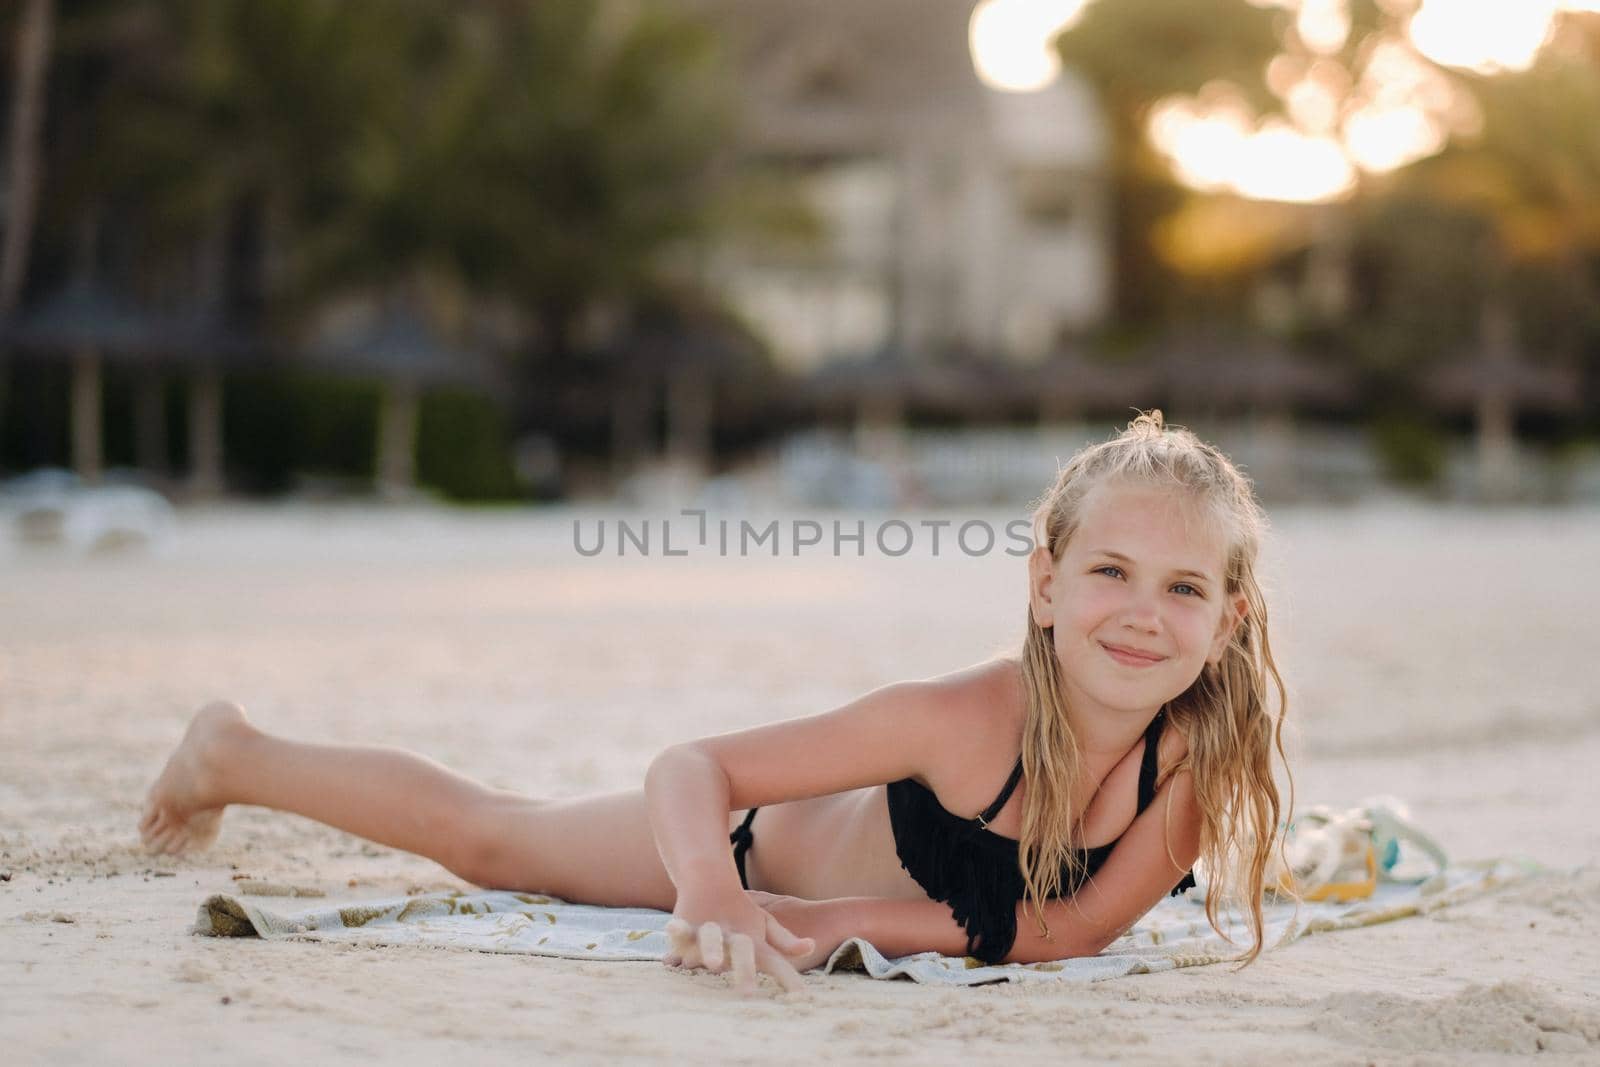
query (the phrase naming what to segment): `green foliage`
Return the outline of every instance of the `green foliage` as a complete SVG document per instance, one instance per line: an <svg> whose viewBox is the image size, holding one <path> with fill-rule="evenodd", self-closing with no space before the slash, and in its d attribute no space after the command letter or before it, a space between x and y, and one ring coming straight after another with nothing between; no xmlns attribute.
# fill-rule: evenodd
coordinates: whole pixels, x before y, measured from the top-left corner
<svg viewBox="0 0 1600 1067"><path fill-rule="evenodd" d="M595 300L629 296L661 271L661 253L702 233L710 222L714 167L731 122L716 36L708 26L669 4L610 5L568 0L447 5L377 0L144 0L120 10L97 4L64 28L73 70L87 72L62 103L80 153L55 160L55 177L79 207L119 198L138 203L151 224L152 245L179 259L243 205L272 248L276 268L265 295L278 311L306 312L343 291L379 292L426 280L514 298L537 317L574 318Z"/></svg>
<svg viewBox="0 0 1600 1067"><path fill-rule="evenodd" d="M1089 81L1103 102L1112 133L1112 169L1115 182L1113 252L1118 274L1114 292L1118 320L1133 326L1182 320L1184 312L1216 294L1191 292L1185 279L1163 266L1153 247L1153 233L1159 221L1179 210L1188 197L1144 135L1143 124L1153 103L1172 93L1196 93L1211 80L1224 79L1236 85L1253 104L1265 107L1273 102L1264 82L1264 68L1279 48L1279 35L1287 20L1284 12L1256 7L1242 0L1101 0L1088 7L1079 23L1056 39L1063 61Z"/></svg>
<svg viewBox="0 0 1600 1067"><path fill-rule="evenodd" d="M1600 67L1600 19L1592 19L1584 33L1574 23L1564 27L1566 47L1549 49L1529 71L1476 81L1472 88L1484 114L1483 134L1458 148L1459 162L1486 173L1474 185L1483 204L1507 211L1547 213L1563 220L1569 228L1539 235L1556 241L1600 241L1600 207L1595 194L1600 187ZM1588 55L1577 49L1581 41L1587 41Z"/></svg>
<svg viewBox="0 0 1600 1067"><path fill-rule="evenodd" d="M9 362L0 372L4 374L4 387L0 389L0 470L15 472L42 466L67 466L69 462L70 428L68 421L70 404L70 369L65 363Z"/></svg>
<svg viewBox="0 0 1600 1067"><path fill-rule="evenodd" d="M1391 414L1380 418L1373 426L1373 443L1387 478L1403 485L1426 487L1437 485L1443 473L1446 459L1447 439L1439 429L1418 417L1407 414Z"/></svg>
<svg viewBox="0 0 1600 1067"><path fill-rule="evenodd" d="M1279 36L1289 17L1283 12L1232 0L1104 0L1090 5L1079 23L1057 39L1063 61L1086 76L1117 110L1116 121L1126 126L1137 122L1144 108L1167 94L1196 92L1208 81L1226 77L1261 107L1274 103L1262 77L1267 63L1280 49Z"/></svg>
<svg viewBox="0 0 1600 1067"><path fill-rule="evenodd" d="M54 220L34 261L59 276L116 248L115 281L157 306L222 310L232 326L296 346L331 307L401 297L423 304L448 340L468 347L445 327L470 321L480 300L493 299L497 322L527 325L522 373L548 373L581 347L573 325L598 306L613 313L689 284L674 268L712 228L740 221L716 210L733 99L715 31L686 5L657 0L636 3L365 0L86 0L63 8L52 70L47 200ZM282 490L302 471L355 479L371 476L376 386L270 374L231 377L226 391L225 450L234 484L246 489ZM420 477L452 495L478 498L513 494L504 412L487 402L441 393L422 401ZM3 441L9 454L55 451L60 427L3 427L50 445ZM100 219L101 255L80 255L92 219ZM129 436L121 405L113 405L114 450Z"/></svg>
<svg viewBox="0 0 1600 1067"><path fill-rule="evenodd" d="M381 88L365 75L362 53L382 49L396 20L384 21L372 3L292 0L262 4L241 0L141 0L65 19L66 60L87 72L76 92L62 102L65 122L84 127L84 152L59 159L56 168L81 202L102 202L119 195L137 198L157 233L176 245L199 236L242 201L259 201L294 217L327 195L341 155Z"/></svg>
<svg viewBox="0 0 1600 1067"><path fill-rule="evenodd" d="M729 97L714 36L708 28L660 5L640 5L634 18L617 19L620 9L576 0L492 8L478 60L484 64L486 111L474 134L474 153L461 161L482 184L464 223L473 250L469 261L476 278L542 312L552 333L558 334L596 297L634 294L649 286L662 268L659 254L704 231L715 186L711 165L724 144L730 124Z"/></svg>
<svg viewBox="0 0 1600 1067"><path fill-rule="evenodd" d="M1515 308L1517 336L1526 353L1536 359L1562 361L1585 351L1593 352L1597 360L1596 369L1600 371L1600 249L1596 249L1592 265L1581 262L1542 261L1514 265L1507 282L1510 301Z"/></svg>
<svg viewBox="0 0 1600 1067"><path fill-rule="evenodd" d="M1352 210L1358 234L1356 287L1365 290L1354 315L1341 325L1365 364L1394 368L1416 364L1460 348L1476 331L1476 304L1492 288L1514 302L1526 346L1533 355L1574 352L1599 347L1591 310L1600 302L1600 17L1563 15L1555 37L1528 72L1479 78L1448 70L1443 74L1474 101L1484 120L1478 135L1457 131L1444 153L1389 175L1365 179ZM1306 54L1294 38L1291 12L1242 0L1099 0L1057 43L1064 60L1099 90L1115 132L1117 296L1119 317L1129 324L1185 319L1196 304L1215 306L1237 292L1202 288L1163 265L1152 237L1192 204L1144 134L1150 106L1169 94L1196 94L1210 81L1226 81L1261 114L1282 113L1285 107L1264 84L1267 65L1277 53ZM1403 35L1403 19L1377 0L1352 0L1352 31L1335 61L1357 75L1376 34Z"/></svg>
<svg viewBox="0 0 1600 1067"><path fill-rule="evenodd" d="M494 401L479 395L455 390L438 390L424 396L421 406L418 431L418 479L421 484L438 489L448 497L462 501L512 500L522 495L511 466L510 450L503 411Z"/></svg>
<svg viewBox="0 0 1600 1067"><path fill-rule="evenodd" d="M237 374L226 380L224 428L230 478L239 487L261 492L287 491L305 478L359 489L374 475L380 387L373 383L318 375ZM511 499L520 494L512 472L503 411L492 399L461 391L441 390L423 394L418 421L418 483L457 500Z"/></svg>
<svg viewBox="0 0 1600 1067"><path fill-rule="evenodd" d="M370 384L316 377L257 372L231 375L225 380L223 429L230 484L250 491L277 492L292 488L298 475L334 476L363 481L371 478L374 468L373 451L376 432L377 387Z"/></svg>
<svg viewBox="0 0 1600 1067"><path fill-rule="evenodd" d="M1357 217L1353 246L1354 307L1347 325L1356 341L1354 357L1371 368L1403 370L1476 351L1482 303L1493 281L1491 231L1487 221L1471 211L1433 201L1401 199L1375 203Z"/></svg>

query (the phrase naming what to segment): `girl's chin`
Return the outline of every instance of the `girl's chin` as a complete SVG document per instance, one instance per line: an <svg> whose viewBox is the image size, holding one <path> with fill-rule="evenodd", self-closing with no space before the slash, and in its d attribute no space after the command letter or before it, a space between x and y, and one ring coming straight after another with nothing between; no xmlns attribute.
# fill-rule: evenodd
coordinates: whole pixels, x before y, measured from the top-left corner
<svg viewBox="0 0 1600 1067"><path fill-rule="evenodd" d="M1194 683L1192 678L1181 688L1175 691L1169 674L1164 682L1155 678L1139 677L1139 672L1119 672L1116 666L1110 666L1108 674L1106 662L1091 664L1080 676L1086 675L1094 681L1088 686L1066 686L1070 693L1074 691L1094 704L1114 713L1133 715L1140 714L1149 715L1186 691ZM1063 676L1070 677L1075 673L1064 665ZM1125 674L1135 674L1132 679Z"/></svg>
<svg viewBox="0 0 1600 1067"><path fill-rule="evenodd" d="M1098 706L1109 712L1119 715L1150 717L1170 700L1171 696L1154 695L1147 693L1130 693L1123 691L1117 692L1085 693L1085 695Z"/></svg>
<svg viewBox="0 0 1600 1067"><path fill-rule="evenodd" d="M1112 711L1130 713L1152 713L1187 691L1188 686L1174 691L1170 683L1166 685L1120 685L1113 684L1084 690L1084 695L1097 704Z"/></svg>

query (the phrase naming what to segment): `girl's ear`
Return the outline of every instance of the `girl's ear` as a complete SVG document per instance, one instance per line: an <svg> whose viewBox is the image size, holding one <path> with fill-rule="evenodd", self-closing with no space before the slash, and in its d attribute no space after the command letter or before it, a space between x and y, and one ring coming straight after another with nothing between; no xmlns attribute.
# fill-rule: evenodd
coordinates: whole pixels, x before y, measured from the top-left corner
<svg viewBox="0 0 1600 1067"><path fill-rule="evenodd" d="M1035 624L1043 628L1050 628L1054 625L1052 590L1054 571L1053 561L1046 546L1040 544L1033 549L1028 558L1030 611Z"/></svg>
<svg viewBox="0 0 1600 1067"><path fill-rule="evenodd" d="M1219 663L1231 639L1248 612L1248 598L1242 593L1238 593L1231 600L1225 601L1223 613L1207 657L1207 664L1214 666Z"/></svg>

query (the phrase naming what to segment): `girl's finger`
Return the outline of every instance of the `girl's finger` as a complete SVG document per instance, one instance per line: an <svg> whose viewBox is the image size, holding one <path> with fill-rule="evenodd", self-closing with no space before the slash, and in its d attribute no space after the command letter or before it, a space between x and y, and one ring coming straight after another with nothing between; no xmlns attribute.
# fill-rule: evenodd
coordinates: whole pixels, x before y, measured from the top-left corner
<svg viewBox="0 0 1600 1067"><path fill-rule="evenodd" d="M780 923L774 916L769 915L766 929L767 941L774 947L785 954L794 955L809 953L815 949L815 939L797 937Z"/></svg>
<svg viewBox="0 0 1600 1067"><path fill-rule="evenodd" d="M141 841L147 845L153 841L169 828L164 812L159 812L149 821L148 825L141 825Z"/></svg>
<svg viewBox="0 0 1600 1067"><path fill-rule="evenodd" d="M668 921L665 928L670 944L669 956L676 960L676 965L684 969L692 970L701 966L701 954L691 924L677 916Z"/></svg>
<svg viewBox="0 0 1600 1067"><path fill-rule="evenodd" d="M786 992L797 992L805 990L804 980L790 962L769 946L763 945L757 952L757 958L761 970L771 975Z"/></svg>
<svg viewBox="0 0 1600 1067"><path fill-rule="evenodd" d="M734 989L741 994L755 993L757 982L757 974L754 943L751 937L745 934L736 932L728 936L728 946L731 959Z"/></svg>
<svg viewBox="0 0 1600 1067"><path fill-rule="evenodd" d="M692 928L688 922L678 917L673 917L666 923L665 930L674 951L681 956L693 943Z"/></svg>
<svg viewBox="0 0 1600 1067"><path fill-rule="evenodd" d="M703 923L698 932L698 946L706 969L721 973L725 962L722 930L716 922Z"/></svg>

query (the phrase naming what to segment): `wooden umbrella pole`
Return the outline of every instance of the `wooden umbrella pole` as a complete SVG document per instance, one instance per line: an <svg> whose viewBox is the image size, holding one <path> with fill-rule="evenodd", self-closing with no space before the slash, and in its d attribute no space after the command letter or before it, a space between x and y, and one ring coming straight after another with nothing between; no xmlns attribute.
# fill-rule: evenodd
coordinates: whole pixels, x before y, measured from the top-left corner
<svg viewBox="0 0 1600 1067"><path fill-rule="evenodd" d="M198 368L190 384L188 412L190 441L190 492L197 497L215 496L223 490L222 432L223 404L221 375L217 368L209 365Z"/></svg>
<svg viewBox="0 0 1600 1067"><path fill-rule="evenodd" d="M72 366L71 410L72 460L74 470L84 483L92 485L99 482L103 468L102 441L102 404L101 365L99 353L91 348L84 348L74 354Z"/></svg>
<svg viewBox="0 0 1600 1067"><path fill-rule="evenodd" d="M377 484L379 495L388 498L402 498L413 489L415 477L415 456L419 401L419 388L414 380L402 377L387 382L383 388L378 431Z"/></svg>

